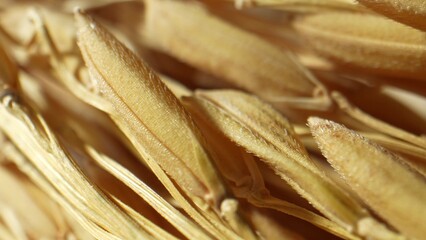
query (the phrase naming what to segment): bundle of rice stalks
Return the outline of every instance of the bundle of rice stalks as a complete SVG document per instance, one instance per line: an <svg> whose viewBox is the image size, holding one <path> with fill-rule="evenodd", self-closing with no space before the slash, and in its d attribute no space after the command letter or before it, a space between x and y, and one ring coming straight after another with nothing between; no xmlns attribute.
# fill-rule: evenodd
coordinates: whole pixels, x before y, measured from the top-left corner
<svg viewBox="0 0 426 240"><path fill-rule="evenodd" d="M351 0L144 0L48 1L0 0L0 185L0 239L301 239L425 239L426 205L426 10L423 1Z"/></svg>

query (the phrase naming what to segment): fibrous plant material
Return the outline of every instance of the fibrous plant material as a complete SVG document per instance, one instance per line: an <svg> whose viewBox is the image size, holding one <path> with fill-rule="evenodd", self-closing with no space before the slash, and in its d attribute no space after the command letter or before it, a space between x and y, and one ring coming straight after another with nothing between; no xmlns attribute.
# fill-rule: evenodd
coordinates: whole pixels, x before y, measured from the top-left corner
<svg viewBox="0 0 426 240"><path fill-rule="evenodd" d="M220 239L332 239L421 240L426 234L421 224L426 221L426 143L425 26L424 1L358 0L148 0L136 1L108 0L20 1L0 0L0 239Z"/></svg>
<svg viewBox="0 0 426 240"><path fill-rule="evenodd" d="M53 184L55 189L67 199L73 207L84 213L85 217L99 228L114 229L115 234L111 234L110 238L116 237L121 238L149 238L147 234L136 227L131 219L117 208L112 202L89 182L66 152L62 149L43 119L29 108L18 101L13 88L4 88L10 92L2 97L2 104L0 109L2 130L20 150L42 174L50 184ZM7 86L2 84L3 87Z"/></svg>

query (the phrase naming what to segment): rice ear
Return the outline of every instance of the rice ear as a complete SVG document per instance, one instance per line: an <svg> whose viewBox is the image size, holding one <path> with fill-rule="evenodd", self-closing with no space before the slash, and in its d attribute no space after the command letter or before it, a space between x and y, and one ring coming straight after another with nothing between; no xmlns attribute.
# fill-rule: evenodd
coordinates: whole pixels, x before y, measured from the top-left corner
<svg viewBox="0 0 426 240"><path fill-rule="evenodd" d="M299 31L302 36L306 38L313 47L316 52L331 59L335 63L344 67L349 67L357 69L361 69L367 72L377 74L394 77L403 77L420 80L426 80L425 76L426 70L426 42L425 33L381 16L367 14L344 12L330 12L317 14L297 19L294 23L295 28ZM389 59L398 59L398 61L389 61Z"/></svg>
<svg viewBox="0 0 426 240"><path fill-rule="evenodd" d="M116 117L122 118L138 137L139 141L144 142L147 149L143 157L157 161L174 180L184 189L194 195L207 200L209 198L217 203L224 196L224 189L214 166L212 166L208 155L199 141L200 136L192 121L177 99L154 72L149 68L129 50L104 29L82 12L76 12L76 18L79 30L78 37L78 42L85 61L88 66L91 76L97 83L102 95L111 102L117 113ZM168 122L167 126L157 124L164 121ZM152 140L159 144L152 144ZM145 95L139 95L142 91ZM174 171L179 168L182 171ZM169 121L165 119L174 119Z"/></svg>
<svg viewBox="0 0 426 240"><path fill-rule="evenodd" d="M209 154L203 146L203 138L194 122L179 101L154 72L147 65L106 30L81 11L76 11L76 21L79 29L78 38L78 43L92 78L97 82L97 86L105 99L109 100L114 108L115 113L110 113L112 118L138 151L139 155L143 158L161 181L168 181L170 191L180 194L170 179L164 179L161 171L165 171L196 205L205 211L204 213L231 235L239 234L245 238L254 239L254 234L250 228L240 216L237 208L223 209L229 202L239 205L235 199L231 199L219 173L213 163ZM221 222L222 219L226 221L230 228ZM217 214L224 216L221 220ZM191 204L185 203L192 208ZM212 230L217 232L217 228ZM162 169L158 169L159 165Z"/></svg>
<svg viewBox="0 0 426 240"><path fill-rule="evenodd" d="M411 170L405 165L400 157L371 142L355 132L348 129L341 125L334 122L318 118L309 118L308 122L311 130L323 154L335 169L367 204L387 221L404 234L415 239L421 239L426 235L426 230L417 225L426 221L426 208L424 204L426 197L426 182L424 178Z"/></svg>
<svg viewBox="0 0 426 240"><path fill-rule="evenodd" d="M368 212L357 202L351 198L339 188L334 186L310 158L303 146L298 140L290 123L270 106L253 96L236 91L224 90L196 92L196 99L199 107L208 117L212 123L234 142L260 158L295 189L300 195L306 199L323 214L350 231L355 229L356 222L362 218L368 216Z"/></svg>
<svg viewBox="0 0 426 240"><path fill-rule="evenodd" d="M234 86L255 93L266 100L287 102L292 105L292 98L304 98L308 99L315 98L314 92L326 95L326 89L295 57L292 53L287 50L278 47L249 32L239 29L209 13L203 6L193 2L163 0L163 1L147 1L146 17L141 32L147 45L177 58L182 61L229 82ZM298 104L298 107L309 107L309 105ZM185 15L180 14L185 11Z"/></svg>

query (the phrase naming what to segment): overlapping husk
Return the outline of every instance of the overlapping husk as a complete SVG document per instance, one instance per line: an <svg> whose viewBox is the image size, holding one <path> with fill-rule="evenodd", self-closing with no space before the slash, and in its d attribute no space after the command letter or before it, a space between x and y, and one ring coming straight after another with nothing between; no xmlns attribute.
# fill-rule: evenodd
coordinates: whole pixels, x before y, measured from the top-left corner
<svg viewBox="0 0 426 240"><path fill-rule="evenodd" d="M262 0L175 0L19 1L0 0L0 239L298 239L423 239L425 232L420 223L425 222L426 131L425 30L423 1L381 0L368 1Z"/></svg>

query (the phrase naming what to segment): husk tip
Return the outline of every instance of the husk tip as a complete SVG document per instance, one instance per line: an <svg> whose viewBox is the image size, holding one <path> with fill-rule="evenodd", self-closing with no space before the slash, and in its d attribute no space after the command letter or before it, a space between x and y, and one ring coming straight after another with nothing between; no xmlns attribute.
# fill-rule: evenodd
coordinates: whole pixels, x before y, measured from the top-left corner
<svg viewBox="0 0 426 240"><path fill-rule="evenodd" d="M327 120L317 117L313 116L312 116L310 117L309 117L307 121L308 122L307 126L308 125L312 131L312 129L317 129L327 124Z"/></svg>
<svg viewBox="0 0 426 240"><path fill-rule="evenodd" d="M73 13L76 14L80 14L84 11L78 6L75 6L73 9Z"/></svg>
<svg viewBox="0 0 426 240"><path fill-rule="evenodd" d="M316 142L320 145L320 149L322 144L326 144L332 140L328 139L333 136L337 138L340 138L341 133L344 128L343 126L335 122L317 117L309 117L307 121L308 121L308 124L307 124L310 129L313 136L316 140Z"/></svg>
<svg viewBox="0 0 426 240"><path fill-rule="evenodd" d="M79 33L80 33L85 29L88 27L93 28L91 29L95 28L96 24L92 18L83 10L79 7L78 6L74 8L73 13L74 11L74 16L77 28L79 29Z"/></svg>

